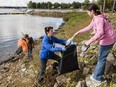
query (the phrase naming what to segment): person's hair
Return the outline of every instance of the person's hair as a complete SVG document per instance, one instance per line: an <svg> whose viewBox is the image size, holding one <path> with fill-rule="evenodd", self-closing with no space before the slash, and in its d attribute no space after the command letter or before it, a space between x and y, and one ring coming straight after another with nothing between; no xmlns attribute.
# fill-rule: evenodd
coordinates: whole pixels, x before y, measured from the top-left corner
<svg viewBox="0 0 116 87"><path fill-rule="evenodd" d="M49 27L45 27L45 32L47 36L47 32L48 32L54 28L50 26Z"/></svg>
<svg viewBox="0 0 116 87"><path fill-rule="evenodd" d="M90 4L90 6L88 8L89 11L92 11L93 10L95 15L100 15L101 13L98 6L95 4L94 3Z"/></svg>
<svg viewBox="0 0 116 87"><path fill-rule="evenodd" d="M29 38L29 36L30 35L26 34L25 33L24 38Z"/></svg>

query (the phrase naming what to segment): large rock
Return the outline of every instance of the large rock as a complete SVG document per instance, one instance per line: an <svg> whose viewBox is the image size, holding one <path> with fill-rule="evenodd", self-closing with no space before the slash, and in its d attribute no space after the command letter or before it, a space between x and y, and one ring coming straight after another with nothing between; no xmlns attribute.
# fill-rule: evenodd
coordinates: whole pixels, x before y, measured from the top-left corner
<svg viewBox="0 0 116 87"><path fill-rule="evenodd" d="M112 85L114 86L112 87L116 87L116 83Z"/></svg>
<svg viewBox="0 0 116 87"><path fill-rule="evenodd" d="M106 64L105 70L105 74L110 75L111 75L111 74L116 72L116 70L115 66L111 63L107 61Z"/></svg>
<svg viewBox="0 0 116 87"><path fill-rule="evenodd" d="M91 68L87 67L84 67L83 72L85 74L89 74L91 72Z"/></svg>
<svg viewBox="0 0 116 87"><path fill-rule="evenodd" d="M76 86L77 87L87 87L86 84L87 83L83 80L84 81L79 81Z"/></svg>
<svg viewBox="0 0 116 87"><path fill-rule="evenodd" d="M107 62L108 61L114 65L116 65L116 60L113 54L111 53L110 52L107 58Z"/></svg>
<svg viewBox="0 0 116 87"><path fill-rule="evenodd" d="M57 83L61 85L62 84L66 84L67 82L67 77L63 76L65 75L61 75L56 78Z"/></svg>
<svg viewBox="0 0 116 87"><path fill-rule="evenodd" d="M112 80L115 84L116 82L116 74L112 74Z"/></svg>
<svg viewBox="0 0 116 87"><path fill-rule="evenodd" d="M59 87L58 83L56 83L55 82L54 87Z"/></svg>

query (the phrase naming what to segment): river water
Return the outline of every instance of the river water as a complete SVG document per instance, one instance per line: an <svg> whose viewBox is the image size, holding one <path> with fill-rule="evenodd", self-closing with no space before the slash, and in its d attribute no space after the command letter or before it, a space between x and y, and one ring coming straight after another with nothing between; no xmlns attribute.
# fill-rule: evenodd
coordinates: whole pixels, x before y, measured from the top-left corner
<svg viewBox="0 0 116 87"><path fill-rule="evenodd" d="M45 34L44 31L44 27L48 26L52 26L55 28L53 29L58 29L61 24L62 22L63 24L63 20L62 18L58 18L46 17L34 16L26 14L27 15L0 15L0 62L4 61L4 60L8 59L9 55L10 53L10 55L14 53L15 52L17 48L17 43L19 38L23 37L23 36L21 32L26 33L33 37L34 39L38 39L41 36Z"/></svg>

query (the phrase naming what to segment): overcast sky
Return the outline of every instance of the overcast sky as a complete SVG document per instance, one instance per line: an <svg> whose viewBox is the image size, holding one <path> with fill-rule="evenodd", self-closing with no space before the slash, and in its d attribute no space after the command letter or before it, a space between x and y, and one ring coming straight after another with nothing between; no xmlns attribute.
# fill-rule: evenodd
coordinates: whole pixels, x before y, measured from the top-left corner
<svg viewBox="0 0 116 87"><path fill-rule="evenodd" d="M78 2L83 2L85 0L0 0L0 6L27 6L27 4L29 1L38 2L45 2L49 1L54 3L55 2L62 2L66 3L70 2L71 3L75 1ZM90 0L90 1L91 1L92 0Z"/></svg>

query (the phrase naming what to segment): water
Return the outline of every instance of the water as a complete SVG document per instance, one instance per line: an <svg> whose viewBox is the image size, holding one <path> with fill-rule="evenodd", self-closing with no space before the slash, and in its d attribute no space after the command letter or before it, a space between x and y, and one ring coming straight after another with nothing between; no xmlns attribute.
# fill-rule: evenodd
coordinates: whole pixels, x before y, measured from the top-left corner
<svg viewBox="0 0 116 87"><path fill-rule="evenodd" d="M58 29L58 28L61 24L62 22L63 24L63 19L61 18L44 17L35 16L27 15L0 15L0 62L7 59L9 56L9 54L13 54L16 50L17 49L17 45L18 39L21 39L19 38L23 37L22 32L25 33L27 33L35 39L37 39L41 36L45 34L44 31L44 27L48 26L52 26L55 28L53 29Z"/></svg>

